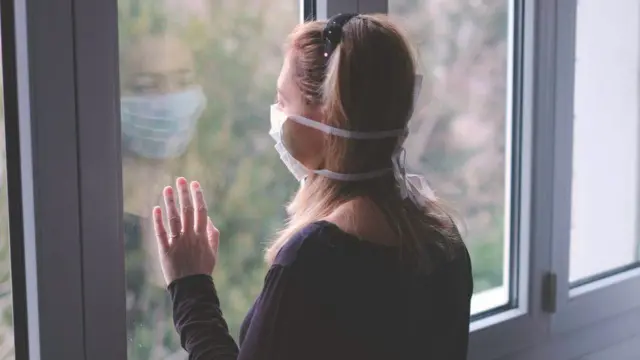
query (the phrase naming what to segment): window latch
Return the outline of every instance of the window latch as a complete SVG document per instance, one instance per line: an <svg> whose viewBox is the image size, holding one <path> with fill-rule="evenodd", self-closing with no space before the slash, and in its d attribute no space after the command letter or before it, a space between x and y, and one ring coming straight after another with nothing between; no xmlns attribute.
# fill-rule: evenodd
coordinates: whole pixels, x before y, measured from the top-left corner
<svg viewBox="0 0 640 360"><path fill-rule="evenodd" d="M555 272L550 272L545 274L543 278L542 307L543 311L550 313L555 313L557 309L557 276Z"/></svg>

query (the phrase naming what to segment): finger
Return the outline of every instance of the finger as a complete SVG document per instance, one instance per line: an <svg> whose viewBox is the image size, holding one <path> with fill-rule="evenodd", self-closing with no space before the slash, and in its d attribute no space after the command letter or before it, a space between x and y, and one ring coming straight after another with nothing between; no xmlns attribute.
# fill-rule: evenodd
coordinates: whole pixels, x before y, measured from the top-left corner
<svg viewBox="0 0 640 360"><path fill-rule="evenodd" d="M214 254L216 254L217 255L219 247L219 231L214 225L211 219L207 217L207 236L209 243L209 244L213 250Z"/></svg>
<svg viewBox="0 0 640 360"><path fill-rule="evenodd" d="M179 214L176 206L174 192L170 186L166 186L163 192L165 204L169 227L169 238L172 240L176 238L180 234L181 228L181 223Z"/></svg>
<svg viewBox="0 0 640 360"><path fill-rule="evenodd" d="M159 248L164 251L167 251L169 247L169 242L167 233L165 229L164 222L162 216L162 212L160 206L153 207L154 228Z"/></svg>
<svg viewBox="0 0 640 360"><path fill-rule="evenodd" d="M180 177L176 181L180 204L181 211L182 227L182 232L184 233L193 232L194 220L194 211L192 203L188 184L186 178Z"/></svg>
<svg viewBox="0 0 640 360"><path fill-rule="evenodd" d="M198 234L204 234L207 230L207 209L202 190L198 182L195 181L191 183L191 188L192 198L195 209L195 232Z"/></svg>

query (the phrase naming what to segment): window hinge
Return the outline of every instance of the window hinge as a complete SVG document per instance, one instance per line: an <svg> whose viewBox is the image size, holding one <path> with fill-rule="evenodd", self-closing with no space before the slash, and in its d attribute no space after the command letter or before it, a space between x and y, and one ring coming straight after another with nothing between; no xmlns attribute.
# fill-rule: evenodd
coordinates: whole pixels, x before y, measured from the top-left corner
<svg viewBox="0 0 640 360"><path fill-rule="evenodd" d="M545 274L543 280L543 296L542 307L543 311L550 313L555 313L557 305L557 277L556 273L550 272Z"/></svg>

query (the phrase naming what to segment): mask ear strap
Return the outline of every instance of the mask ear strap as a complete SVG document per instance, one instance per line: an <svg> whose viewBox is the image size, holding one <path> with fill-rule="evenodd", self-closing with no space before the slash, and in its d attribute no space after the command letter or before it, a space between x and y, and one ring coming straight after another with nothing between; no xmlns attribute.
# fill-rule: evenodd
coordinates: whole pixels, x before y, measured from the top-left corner
<svg viewBox="0 0 640 360"><path fill-rule="evenodd" d="M393 160L394 172L398 186L399 186L402 199L406 199L409 195L409 191L408 186L406 174L406 150L402 145L396 152Z"/></svg>
<svg viewBox="0 0 640 360"><path fill-rule="evenodd" d="M396 152L394 156L393 163L394 172L397 183L400 189L400 194L402 199L406 199L408 198L418 206L423 206L425 199L435 198L433 191L422 176L420 176L413 174L407 174L406 169L406 150L404 147L400 147ZM411 179L417 180L418 184L414 184Z"/></svg>
<svg viewBox="0 0 640 360"><path fill-rule="evenodd" d="M299 124L318 130L327 134L347 138L361 140L371 140L382 139L406 135L408 131L406 128L398 129L394 130L378 131L365 132L335 128L331 126L300 116L290 115L287 118Z"/></svg>

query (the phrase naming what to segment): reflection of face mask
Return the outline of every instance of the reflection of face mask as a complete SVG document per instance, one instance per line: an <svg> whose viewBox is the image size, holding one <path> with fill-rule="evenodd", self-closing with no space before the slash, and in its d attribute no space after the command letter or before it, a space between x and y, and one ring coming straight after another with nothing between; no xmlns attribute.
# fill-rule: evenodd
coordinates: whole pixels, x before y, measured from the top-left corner
<svg viewBox="0 0 640 360"><path fill-rule="evenodd" d="M137 95L121 97L121 108L123 143L127 149L140 156L155 159L162 159L178 157L184 153L194 134L197 121L204 109L206 100L201 88L196 87L172 93L157 95Z"/></svg>

